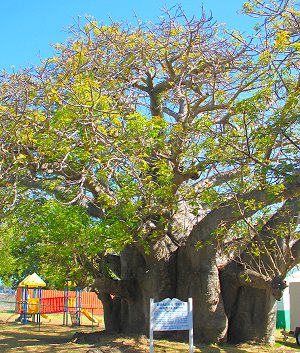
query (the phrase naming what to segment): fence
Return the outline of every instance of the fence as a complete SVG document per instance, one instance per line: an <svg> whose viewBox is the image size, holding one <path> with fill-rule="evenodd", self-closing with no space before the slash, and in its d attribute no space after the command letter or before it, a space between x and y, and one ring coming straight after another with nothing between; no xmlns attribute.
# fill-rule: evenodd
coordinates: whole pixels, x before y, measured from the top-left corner
<svg viewBox="0 0 300 353"><path fill-rule="evenodd" d="M75 309L69 308L68 313L64 312L64 308L60 305L62 299L52 298L49 301L52 308L49 314L49 305L43 306L42 302L37 304L29 303L27 309L27 313L28 322L34 322L38 324L49 325L65 325L69 326L78 325L78 314L80 319L80 326L93 328L97 326L99 330L105 328L103 315L96 314L94 309L90 308L89 310L83 309L76 311ZM25 311L22 311L22 304L23 303L9 300L3 300L0 296L0 324L19 322L23 323L21 313ZM40 315L40 317L36 315L36 304ZM14 309L21 308L19 312ZM74 319L74 315L76 315L76 320ZM53 301L57 301L54 305Z"/></svg>
<svg viewBox="0 0 300 353"><path fill-rule="evenodd" d="M76 292L72 291L67 292L67 298L64 291L48 290L42 290L42 294L41 298L34 298L33 290L29 289L28 292L28 299L26 303L22 302L22 298L21 287L14 294L0 293L0 323L10 323L16 321L20 321L21 317L20 314L24 315L25 312L29 315L30 320L36 320L34 314L38 313L41 314L42 322L59 325L63 323L67 325L70 323L74 324L72 316L74 313L79 316L80 324L84 326L96 326L104 328L103 311L103 307L102 303L98 298L95 292L80 292L80 309L76 307ZM72 317L68 322L68 314ZM68 303L67 310L66 309L66 298ZM26 312L24 309L24 304L26 307Z"/></svg>
<svg viewBox="0 0 300 353"><path fill-rule="evenodd" d="M11 313L15 312L16 307L15 302L16 304L16 299L15 295L12 294L0 293L0 312L6 312Z"/></svg>
<svg viewBox="0 0 300 353"><path fill-rule="evenodd" d="M64 310L65 298L65 291L49 290L42 290L41 307L42 313L61 312ZM85 292L80 292L81 300L81 307L86 310L92 310L95 315L103 315L103 307L102 303L94 292ZM14 300L18 303L16 309L19 313L21 309L20 307L22 300L21 288L18 288L16 292L16 296ZM76 291L68 291L68 299L76 299ZM33 297L33 290L29 288L28 293L31 298Z"/></svg>

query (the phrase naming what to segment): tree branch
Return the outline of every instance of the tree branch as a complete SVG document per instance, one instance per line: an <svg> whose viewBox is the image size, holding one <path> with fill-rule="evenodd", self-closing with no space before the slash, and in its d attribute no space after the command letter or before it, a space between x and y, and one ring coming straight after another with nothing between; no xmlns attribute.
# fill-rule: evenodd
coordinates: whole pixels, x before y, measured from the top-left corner
<svg viewBox="0 0 300 353"><path fill-rule="evenodd" d="M124 299L129 300L133 299L135 296L135 290L134 281L132 280L117 280L110 278L108 278L103 275L96 278L95 279L93 285L92 283L92 288L102 292L105 293L113 295L118 296Z"/></svg>
<svg viewBox="0 0 300 353"><path fill-rule="evenodd" d="M300 191L300 181L297 180L293 183L287 183L283 191L279 194L272 197L268 191L269 190L261 190L257 189L245 194L238 195L223 203L213 210L196 225L194 227L187 242L187 246L196 246L197 242L208 240L216 229L223 224L235 222L246 217L249 217L254 214L263 206L269 205L278 202L283 198L290 198L299 195ZM247 207L247 201L251 201L254 205L251 207Z"/></svg>

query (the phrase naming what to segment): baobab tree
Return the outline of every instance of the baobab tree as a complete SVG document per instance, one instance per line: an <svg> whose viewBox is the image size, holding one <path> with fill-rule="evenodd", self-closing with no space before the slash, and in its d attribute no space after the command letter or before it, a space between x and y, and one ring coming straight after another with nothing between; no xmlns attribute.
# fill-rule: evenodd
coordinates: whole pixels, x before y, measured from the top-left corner
<svg viewBox="0 0 300 353"><path fill-rule="evenodd" d="M284 289L286 272L299 262L299 243L297 237L300 186L298 162L299 156L299 12L287 2L274 2L269 7L253 8L247 3L245 9L260 15L265 21L252 39L245 39L239 32L227 33L203 14L198 18L189 19L180 7L166 14L157 25L138 22L136 27L115 23L106 26L90 20L84 27L72 27L73 39L63 45L57 45L57 55L47 60L38 68L3 76L0 87L1 101L1 181L7 200L14 204L29 191L39 190L49 197L68 204L83 206L91 217L98 219L99 247L82 265L94 276L93 286L104 304L106 330L112 332L148 333L149 298L160 300L167 297L194 298L194 333L201 341L241 341L250 339L273 340L274 305Z"/></svg>

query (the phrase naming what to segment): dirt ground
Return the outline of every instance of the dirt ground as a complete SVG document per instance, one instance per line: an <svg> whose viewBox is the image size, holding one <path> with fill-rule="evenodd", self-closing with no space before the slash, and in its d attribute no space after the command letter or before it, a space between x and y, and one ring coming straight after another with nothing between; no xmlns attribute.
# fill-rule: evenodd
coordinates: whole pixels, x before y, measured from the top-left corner
<svg viewBox="0 0 300 353"><path fill-rule="evenodd" d="M28 352L49 353L51 352L72 353L142 353L149 352L149 340L145 337L126 337L118 335L106 335L98 328L90 326L77 327L77 328L52 324L42 323L40 328L35 324L23 325L19 323L13 322L8 323L0 322L0 352L18 352L24 353ZM294 338L290 338L284 343L283 336L279 335L276 345L271 347L267 346L251 344L233 345L202 345L195 343L195 353L264 353L268 352L273 353L291 353L300 352L300 347L297 346ZM155 339L154 344L155 353L188 353L188 344ZM84 337L81 332L90 333Z"/></svg>

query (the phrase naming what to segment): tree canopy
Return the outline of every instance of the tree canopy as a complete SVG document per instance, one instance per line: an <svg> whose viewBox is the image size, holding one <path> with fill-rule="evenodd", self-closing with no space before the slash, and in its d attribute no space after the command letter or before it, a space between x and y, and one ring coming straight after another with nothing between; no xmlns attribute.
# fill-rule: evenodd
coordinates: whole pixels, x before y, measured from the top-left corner
<svg viewBox="0 0 300 353"><path fill-rule="evenodd" d="M11 280L16 287L23 277L34 272L42 273L49 286L58 289L63 289L67 282L75 283L82 288L90 284L94 274L91 265L96 252L107 250L108 242L98 237L102 227L94 220L79 206L74 205L70 206L62 205L53 200L40 199L22 200L12 214L7 215L1 226L1 257L2 261L1 270L2 278L7 282ZM113 242L111 238L109 244L113 247Z"/></svg>
<svg viewBox="0 0 300 353"><path fill-rule="evenodd" d="M245 3L244 10L262 21L251 38L244 38L239 31L229 32L203 15L189 19L180 7L165 13L158 24L137 22L135 27L122 23L112 23L106 26L90 20L83 26L73 27L73 36L67 43L56 45L57 55L44 61L41 66L12 74L3 73L0 84L1 192L3 196L3 215L23 199L28 199L21 213L16 212L8 223L15 239L28 224L28 231L20 244L30 257L33 244L38 243L45 258L58 248L57 256L66 256L61 266L77 266L79 257L86 256L79 266L96 279L95 286L100 293L112 293L123 298L131 297L129 279L137 281L138 274L133 271L103 270L106 256L117 256L125 250L134 248L143 259L143 266L149 269L169 261L177 252L178 277L184 286L188 266L194 274L203 271L202 255L214 268L223 269L228 265L242 264L239 286L251 283L253 287L262 288L261 282L274 284L274 279L284 278L288 270L299 261L297 234L300 184L299 179L299 9L289 1L271 1L268 6L254 1ZM34 193L41 195L44 200L40 204ZM183 289L177 288L175 292L187 296ZM209 290L219 292L218 283ZM185 261L180 273L180 257ZM87 210L89 218L81 212ZM213 305L207 309L214 313Z"/></svg>

